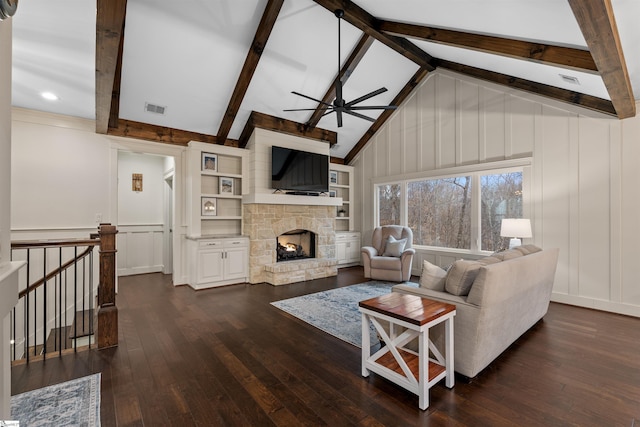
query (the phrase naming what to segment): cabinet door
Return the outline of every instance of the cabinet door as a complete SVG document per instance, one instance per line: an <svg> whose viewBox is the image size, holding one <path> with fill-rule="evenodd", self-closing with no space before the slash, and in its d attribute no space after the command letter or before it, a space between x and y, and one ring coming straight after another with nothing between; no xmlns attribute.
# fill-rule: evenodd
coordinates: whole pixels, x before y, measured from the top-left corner
<svg viewBox="0 0 640 427"><path fill-rule="evenodd" d="M346 252L346 258L347 262L352 263L360 261L360 249L359 240L351 240L346 243L347 247Z"/></svg>
<svg viewBox="0 0 640 427"><path fill-rule="evenodd" d="M347 242L343 241L339 241L337 242L336 243L336 259L338 260L338 264L342 264L347 262L346 255L347 246Z"/></svg>
<svg viewBox="0 0 640 427"><path fill-rule="evenodd" d="M198 284L208 283L223 280L224 276L223 254L223 250L221 249L206 249L198 251L197 267L198 271L197 280Z"/></svg>
<svg viewBox="0 0 640 427"><path fill-rule="evenodd" d="M230 248L225 250L225 279L235 279L244 278L248 276L247 272L248 268L248 247L240 247L238 248Z"/></svg>

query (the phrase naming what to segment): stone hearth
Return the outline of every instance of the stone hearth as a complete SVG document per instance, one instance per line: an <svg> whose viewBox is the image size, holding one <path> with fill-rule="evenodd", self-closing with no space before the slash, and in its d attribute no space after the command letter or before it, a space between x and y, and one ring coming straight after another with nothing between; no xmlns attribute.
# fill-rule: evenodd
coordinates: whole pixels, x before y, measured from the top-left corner
<svg viewBox="0 0 640 427"><path fill-rule="evenodd" d="M335 206L283 205L260 204L245 204L243 213L244 225L244 234L250 237L250 252L249 256L250 280L252 284L266 282L277 285L333 276L337 275L337 261L335 257ZM276 237L288 231L297 229L308 230L316 232L316 258L307 260L292 261L277 263L276 246Z"/></svg>

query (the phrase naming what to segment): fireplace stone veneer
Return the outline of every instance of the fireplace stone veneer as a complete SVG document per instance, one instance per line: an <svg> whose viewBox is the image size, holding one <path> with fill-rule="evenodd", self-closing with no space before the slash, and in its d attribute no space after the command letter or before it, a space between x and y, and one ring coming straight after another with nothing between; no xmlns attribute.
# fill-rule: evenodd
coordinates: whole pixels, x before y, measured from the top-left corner
<svg viewBox="0 0 640 427"><path fill-rule="evenodd" d="M250 242L249 267L250 268L249 279L251 284L266 282L274 285L278 285L333 276L337 275L337 261L335 257L335 206L284 205L262 204L244 204L243 219L244 234L249 236ZM276 246L276 237L288 231L297 229L308 230L316 233L316 258L305 260L290 261L277 263Z"/></svg>

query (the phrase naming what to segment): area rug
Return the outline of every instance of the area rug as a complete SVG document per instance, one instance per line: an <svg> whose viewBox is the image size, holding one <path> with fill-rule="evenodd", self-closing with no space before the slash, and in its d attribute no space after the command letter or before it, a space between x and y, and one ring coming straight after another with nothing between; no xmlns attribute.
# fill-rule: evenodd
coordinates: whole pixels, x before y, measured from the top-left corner
<svg viewBox="0 0 640 427"><path fill-rule="evenodd" d="M358 302L386 294L390 292L395 283L374 281L364 283L273 302L272 305L317 328L357 347L361 347L361 314L358 309ZM374 328L370 324L371 330L370 334L372 347L379 344ZM411 286L419 286L415 283L408 282L404 284Z"/></svg>
<svg viewBox="0 0 640 427"><path fill-rule="evenodd" d="M100 427L100 391L101 373L92 375L12 396L11 401L11 418L20 422L20 426L34 427L39 426L54 426L58 427L67 426Z"/></svg>

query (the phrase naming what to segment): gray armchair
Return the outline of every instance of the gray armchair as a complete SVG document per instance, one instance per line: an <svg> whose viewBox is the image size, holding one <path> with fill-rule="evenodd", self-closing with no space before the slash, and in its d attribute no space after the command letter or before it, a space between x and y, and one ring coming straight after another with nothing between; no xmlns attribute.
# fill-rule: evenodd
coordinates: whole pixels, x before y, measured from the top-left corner
<svg viewBox="0 0 640 427"><path fill-rule="evenodd" d="M391 225L374 228L372 239L372 246L366 246L361 249L364 267L364 277L372 279L400 282L409 281L411 274L411 269L413 256L416 252L412 247L412 241L413 235L410 228L396 225ZM407 239L403 243L402 239Z"/></svg>

